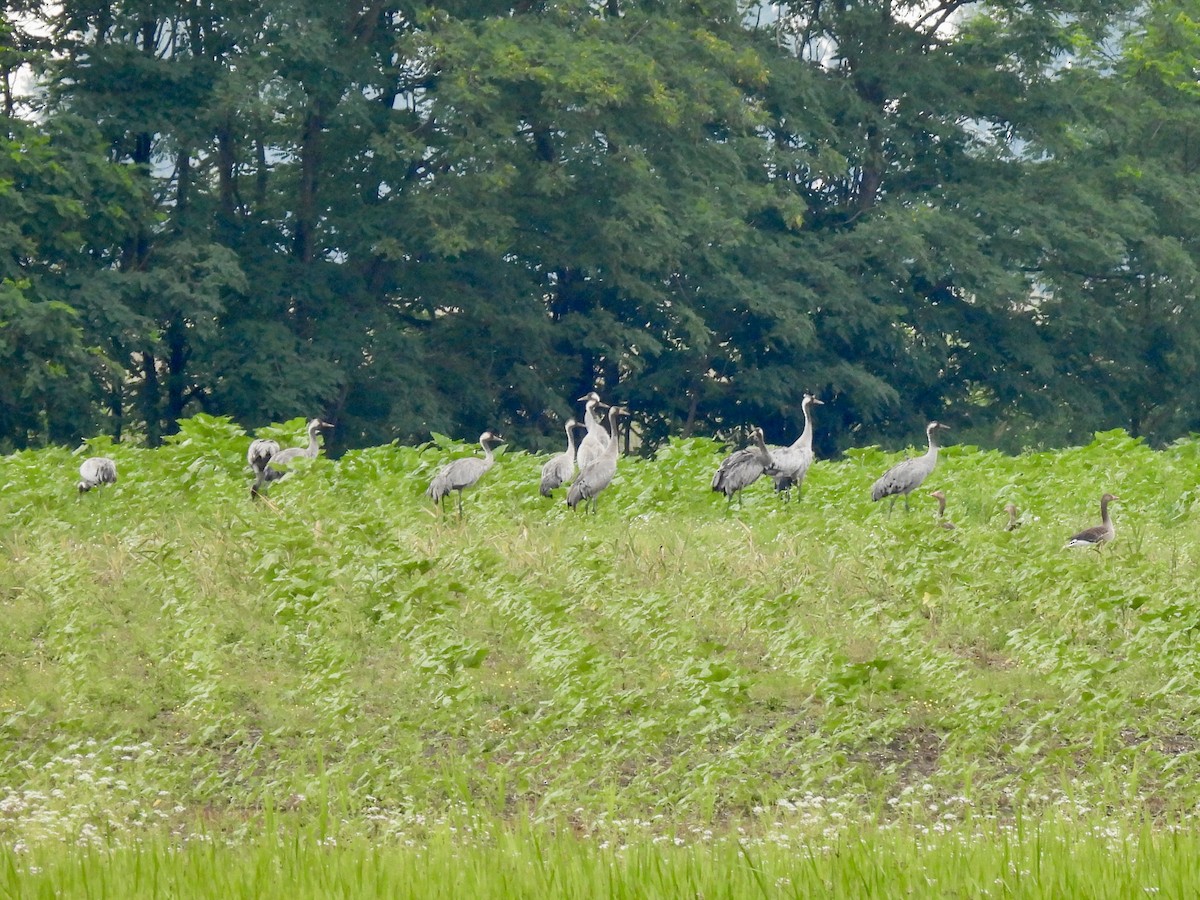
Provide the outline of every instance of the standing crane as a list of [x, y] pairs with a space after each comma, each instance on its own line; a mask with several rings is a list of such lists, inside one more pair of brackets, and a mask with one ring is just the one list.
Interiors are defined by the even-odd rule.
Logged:
[[590, 506], [592, 513], [596, 512], [596, 497], [611, 484], [616, 472], [619, 453], [619, 442], [616, 437], [618, 425], [618, 417], [626, 410], [616, 405], [610, 407], [608, 417], [612, 436], [602, 455], [585, 465], [581, 464], [580, 471], [572, 483], [567, 496], [567, 505], [574, 510], [582, 500], [585, 504], [585, 510]]
[[806, 392], [803, 397], [802, 407], [805, 423], [802, 433], [792, 445], [782, 448], [771, 448], [771, 454], [776, 470], [773, 476], [776, 491], [784, 493], [789, 499], [793, 485], [800, 493], [806, 473], [814, 461], [813, 442], [813, 421], [811, 411], [813, 405], [823, 405], [823, 401]]
[[896, 495], [903, 495], [905, 500], [905, 509], [909, 509], [908, 495], [919, 487], [936, 466], [939, 447], [936, 441], [936, 430], [949, 428], [933, 420], [928, 424], [926, 430], [929, 447], [928, 451], [922, 456], [902, 461], [889, 469], [873, 484], [871, 491], [871, 501], [878, 501], [889, 495], [893, 498], [889, 507], [889, 514], [894, 506]]
[[115, 484], [117, 480], [117, 473], [114, 461], [107, 457], [92, 457], [84, 460], [79, 469], [81, 480], [76, 486], [80, 495], [89, 491], [94, 488], [109, 484]]
[[462, 518], [462, 498], [464, 489], [475, 485], [479, 480], [494, 464], [493, 445], [504, 443], [503, 438], [488, 430], [479, 437], [479, 442], [484, 452], [484, 458], [470, 457], [454, 460], [443, 467], [432, 480], [426, 492], [433, 502], [444, 510], [444, 498], [452, 491], [458, 491], [458, 516]]
[[[251, 489], [251, 497], [258, 498], [265, 483], [282, 479], [290, 473], [279, 466], [286, 466], [298, 458], [316, 459], [320, 451], [318, 437], [320, 430], [334, 427], [316, 417], [307, 423], [308, 444], [303, 447], [291, 447], [280, 451], [275, 441], [262, 439], [252, 442], [247, 455], [248, 462], [255, 473], [255, 479]], [[267, 452], [274, 450], [264, 463], [262, 459]]]
[[574, 418], [567, 420], [565, 427], [567, 439], [567, 448], [565, 452], [555, 455], [543, 466], [541, 474], [540, 490], [541, 496], [550, 496], [553, 490], [570, 481], [574, 476], [576, 469], [576, 451], [574, 433], [579, 424]]
[[765, 446], [762, 428], [755, 427], [750, 430], [754, 446], [738, 450], [724, 459], [714, 474], [711, 485], [712, 491], [724, 493], [729, 504], [737, 494], [740, 508], [742, 496], [741, 492], [766, 472], [776, 470], [772, 452]]
[[1100, 499], [1101, 519], [1101, 524], [1086, 529], [1072, 536], [1064, 547], [1071, 548], [1096, 548], [1112, 540], [1115, 536], [1115, 528], [1110, 516], [1108, 508], [1111, 502], [1121, 499], [1110, 493], [1105, 492]]
[[587, 429], [587, 433], [579, 446], [577, 458], [580, 470], [602, 456], [610, 441], [616, 437], [615, 431], [611, 438], [595, 415], [595, 408], [605, 406], [596, 392], [592, 391], [578, 400], [586, 401], [584, 423]]
[[938, 501], [937, 523], [938, 527], [949, 530], [954, 530], [956, 525], [945, 517], [946, 496], [943, 490], [937, 490], [929, 493], [933, 497]]

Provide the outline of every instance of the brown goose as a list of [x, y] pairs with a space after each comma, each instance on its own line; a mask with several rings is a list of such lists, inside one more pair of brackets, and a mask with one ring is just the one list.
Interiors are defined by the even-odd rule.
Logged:
[[945, 518], [946, 496], [943, 490], [937, 490], [929, 493], [933, 497], [938, 500], [937, 526], [944, 529], [951, 530], [956, 528], [954, 523]]
[[1078, 548], [1097, 547], [1112, 540], [1115, 536], [1115, 528], [1109, 514], [1108, 507], [1110, 502], [1120, 499], [1111, 493], [1104, 493], [1100, 500], [1101, 516], [1101, 524], [1084, 530], [1076, 534], [1066, 543], [1065, 547], [1072, 548]]

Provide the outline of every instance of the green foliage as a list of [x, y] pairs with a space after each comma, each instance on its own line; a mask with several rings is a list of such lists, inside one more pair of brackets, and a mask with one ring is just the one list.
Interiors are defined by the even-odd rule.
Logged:
[[[1193, 635], [1200, 623], [1189, 589], [1200, 561], [1194, 441], [1158, 451], [1120, 431], [1101, 433], [1086, 447], [1012, 457], [968, 446], [949, 446], [927, 486], [946, 490], [954, 532], [935, 527], [932, 498], [917, 493], [909, 514], [869, 502], [868, 485], [897, 455], [869, 447], [812, 468], [801, 500], [784, 503], [763, 479], [733, 508], [707, 486], [722, 451], [708, 439], [674, 440], [653, 459], [625, 458], [593, 517], [537, 494], [541, 458], [510, 448], [466, 497], [464, 518], [438, 512], [422, 492], [441, 464], [477, 449], [440, 438], [423, 447], [385, 446], [314, 460], [251, 501], [244, 431], [225, 417], [196, 416], [156, 451], [96, 438], [77, 451], [25, 451], [0, 459], [0, 596], [9, 630], [0, 646], [0, 751], [16, 778], [10, 789], [46, 795], [33, 806], [120, 833], [183, 826], [199, 811], [222, 829], [292, 794], [335, 805], [347, 833], [369, 833], [373, 808], [440, 811], [464, 801], [474, 814], [502, 818], [524, 810], [542, 819], [664, 816], [669, 822], [745, 821], [805, 794], [841, 798], [846, 814], [873, 816], [889, 798], [968, 796], [978, 809], [1040, 809], [1039, 797], [1067, 784], [1073, 801], [1130, 815], [1195, 807], [1198, 757], [1188, 732], [1200, 691]], [[1116, 492], [1117, 541], [1103, 552], [1065, 552], [1066, 537], [1096, 520], [1098, 495]], [[99, 453], [115, 458], [120, 481], [80, 497], [73, 488], [80, 459]], [[92, 793], [100, 776], [136, 785], [136, 798]], [[0, 833], [31, 839], [34, 814], [0, 820]], [[261, 432], [297, 444], [304, 422], [297, 420]], [[160, 790], [179, 811], [141, 819]], [[1022, 509], [1022, 528], [1004, 531], [1006, 501]], [[83, 769], [64, 762], [91, 741], [97, 749]]]

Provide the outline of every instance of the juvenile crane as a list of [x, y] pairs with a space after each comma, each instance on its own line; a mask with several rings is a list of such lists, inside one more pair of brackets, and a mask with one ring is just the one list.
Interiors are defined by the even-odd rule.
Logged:
[[823, 405], [823, 401], [806, 392], [803, 397], [802, 408], [805, 423], [802, 433], [791, 446], [780, 448], [771, 448], [771, 456], [774, 461], [775, 471], [773, 478], [776, 491], [784, 493], [789, 500], [792, 486], [802, 493], [803, 481], [814, 460], [813, 443], [813, 422], [811, 410], [812, 405]]
[[1014, 531], [1020, 527], [1019, 515], [1019, 511], [1015, 504], [1011, 503], [1005, 505], [1004, 510], [1008, 515], [1009, 519], [1005, 527], [1005, 531]]
[[80, 495], [100, 486], [117, 483], [117, 473], [114, 461], [107, 457], [92, 457], [84, 460], [79, 469], [81, 480], [76, 486]]
[[276, 442], [269, 440], [259, 440], [252, 443], [247, 455], [248, 461], [255, 472], [255, 479], [251, 489], [251, 496], [255, 498], [259, 497], [264, 483], [283, 479], [289, 472], [284, 468], [297, 458], [315, 459], [320, 451], [318, 437], [320, 430], [334, 427], [320, 419], [314, 418], [307, 423], [308, 444], [303, 447], [292, 447], [274, 452], [259, 469], [255, 464], [256, 460], [260, 460], [263, 454], [273, 447], [278, 448]]
[[722, 462], [713, 476], [711, 487], [713, 491], [724, 493], [729, 503], [735, 494], [741, 506], [741, 492], [767, 471], [774, 471], [773, 455], [764, 442], [762, 428], [754, 427], [750, 432], [755, 445], [737, 451], [727, 457]]
[[946, 501], [946, 496], [943, 490], [937, 490], [929, 493], [933, 497], [938, 501], [937, 523], [938, 527], [949, 530], [954, 530], [956, 525], [945, 517]]
[[619, 442], [617, 438], [618, 418], [624, 411], [620, 406], [610, 406], [608, 417], [612, 436], [602, 455], [585, 465], [581, 465], [580, 470], [568, 491], [567, 505], [574, 510], [582, 500], [585, 505], [585, 511], [589, 506], [594, 515], [596, 509], [596, 499], [600, 493], [610, 485], [616, 473], [619, 450]]
[[462, 516], [463, 491], [477, 483], [480, 479], [494, 464], [493, 445], [504, 443], [503, 438], [490, 431], [486, 431], [479, 437], [479, 442], [484, 452], [484, 457], [468, 457], [455, 460], [444, 466], [431, 481], [426, 493], [432, 500], [444, 510], [444, 499], [451, 491], [458, 491], [458, 513], [460, 520]]
[[1105, 492], [1100, 499], [1101, 519], [1101, 524], [1086, 529], [1072, 536], [1064, 547], [1071, 548], [1096, 548], [1112, 540], [1115, 536], [1115, 527], [1110, 517], [1108, 506], [1112, 502], [1121, 499], [1110, 493]]
[[610, 439], [609, 434], [595, 415], [596, 408], [604, 406], [598, 394], [594, 390], [578, 400], [586, 401], [584, 423], [587, 429], [587, 433], [579, 445], [577, 457], [578, 465], [581, 470], [595, 460], [601, 457], [608, 446]]
[[575, 474], [576, 452], [574, 433], [579, 424], [573, 417], [566, 423], [565, 428], [567, 439], [567, 450], [551, 458], [543, 467], [541, 472], [540, 493], [544, 496], [550, 496], [553, 490], [570, 481]]
[[903, 495], [905, 500], [905, 509], [909, 509], [908, 495], [920, 486], [936, 466], [939, 447], [936, 441], [936, 430], [949, 428], [935, 421], [929, 423], [926, 430], [929, 447], [928, 451], [922, 456], [902, 461], [889, 469], [875, 482], [871, 490], [871, 501], [877, 501], [889, 496], [893, 498], [889, 507], [889, 513], [894, 505], [896, 495]]

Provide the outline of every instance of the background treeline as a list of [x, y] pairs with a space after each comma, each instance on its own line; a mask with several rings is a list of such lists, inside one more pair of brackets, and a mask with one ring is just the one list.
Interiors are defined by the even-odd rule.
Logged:
[[646, 437], [726, 431], [756, 421], [777, 441], [798, 433], [803, 390], [823, 396], [818, 451], [918, 434], [927, 416], [950, 419], [957, 439], [1004, 447], [1065, 442], [1110, 426], [1166, 442], [1200, 422], [1200, 311], [1195, 300], [1200, 248], [1200, 2], [816, 0], [776, 4], [707, 0], [434, 0], [430, 2], [295, 0], [15, 0], [0, 20], [0, 441], [9, 449], [103, 431], [156, 443], [191, 412], [230, 414], [247, 426], [318, 413], [337, 422], [340, 446], [500, 429], [518, 446], [557, 446], [570, 401], [594, 386], [631, 407]]

